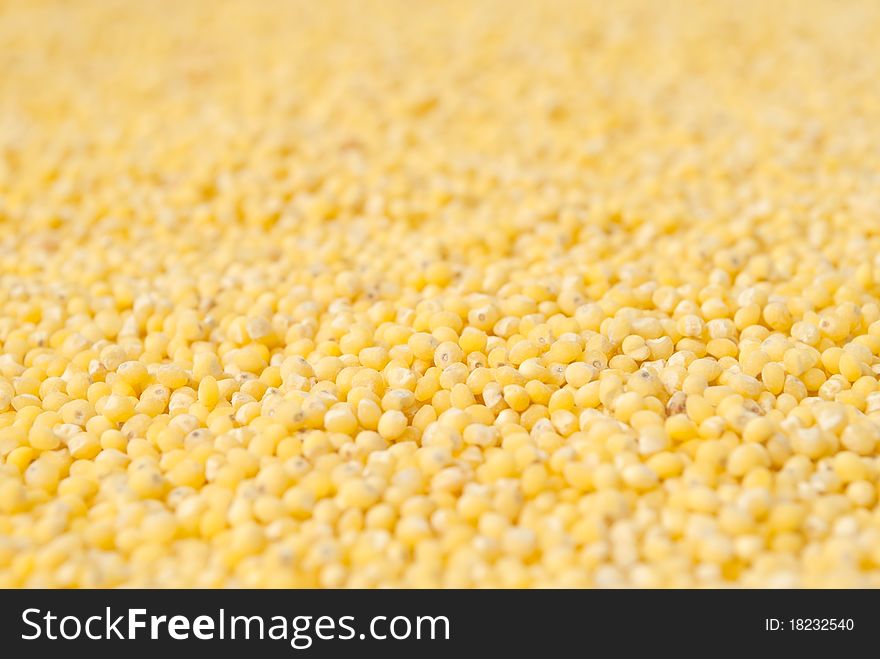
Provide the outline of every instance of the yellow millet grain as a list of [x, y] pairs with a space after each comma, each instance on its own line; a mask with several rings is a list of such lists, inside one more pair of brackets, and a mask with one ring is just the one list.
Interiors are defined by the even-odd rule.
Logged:
[[478, 0], [357, 2], [29, 0], [0, 6], [0, 587], [753, 586], [880, 586], [880, 185], [880, 102], [880, 4], [866, 1], [616, 2]]

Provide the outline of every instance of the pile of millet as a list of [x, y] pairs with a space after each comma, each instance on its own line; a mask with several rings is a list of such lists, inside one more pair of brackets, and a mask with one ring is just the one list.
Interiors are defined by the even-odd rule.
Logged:
[[466, 0], [361, 2], [34, 0], [0, 6], [0, 587], [880, 587], [880, 139], [880, 4], [813, 0], [715, 2]]

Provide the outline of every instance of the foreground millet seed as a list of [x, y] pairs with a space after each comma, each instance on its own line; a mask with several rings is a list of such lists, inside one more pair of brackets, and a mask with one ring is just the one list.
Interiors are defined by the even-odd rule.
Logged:
[[269, 587], [482, 586], [880, 586], [880, 108], [871, 82], [880, 79], [880, 5], [873, 2], [576, 2], [342, 2], [33, 2], [0, 6], [0, 587], [221, 586]]

